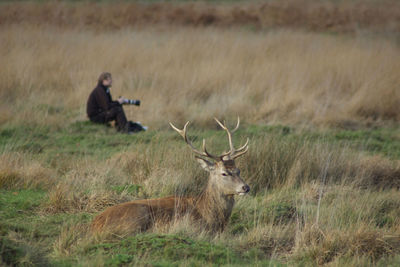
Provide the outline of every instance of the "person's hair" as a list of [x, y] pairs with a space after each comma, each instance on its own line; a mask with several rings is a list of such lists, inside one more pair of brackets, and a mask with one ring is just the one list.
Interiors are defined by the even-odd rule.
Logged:
[[101, 73], [98, 79], [98, 82], [101, 83], [104, 81], [102, 80], [106, 80], [111, 78], [111, 73], [107, 72], [102, 72], [104, 73]]

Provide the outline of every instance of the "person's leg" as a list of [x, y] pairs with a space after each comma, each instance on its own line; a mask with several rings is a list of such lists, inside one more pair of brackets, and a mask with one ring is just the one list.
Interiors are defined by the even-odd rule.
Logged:
[[88, 118], [91, 119], [89, 120], [95, 123], [99, 123], [103, 124], [106, 123], [105, 114], [106, 113], [100, 113], [96, 115], [96, 116]]
[[123, 109], [122, 106], [117, 106], [112, 108], [106, 112], [106, 122], [114, 120], [116, 121], [116, 127], [118, 131], [125, 131], [127, 126], [127, 119]]
[[121, 107], [119, 112], [117, 113], [116, 120], [117, 124], [121, 131], [122, 130], [129, 130], [125, 128], [128, 126], [127, 121], [127, 119], [124, 111], [122, 107]]

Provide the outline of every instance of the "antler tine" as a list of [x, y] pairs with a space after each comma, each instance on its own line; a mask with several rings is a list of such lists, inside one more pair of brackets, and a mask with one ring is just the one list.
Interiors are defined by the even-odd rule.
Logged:
[[204, 154], [200, 151], [197, 150], [190, 141], [187, 137], [186, 133], [187, 127], [190, 122], [188, 120], [184, 126], [183, 130], [178, 129], [178, 128], [171, 123], [171, 122], [169, 123], [171, 127], [179, 133], [184, 139], [187, 144], [192, 148], [193, 152], [194, 152], [200, 155], [204, 156]]
[[233, 133], [238, 129], [240, 124], [240, 119], [238, 115], [238, 117], [237, 124], [235, 128], [232, 130], [231, 129], [231, 133]]
[[208, 152], [206, 148], [206, 142], [204, 138], [203, 141], [203, 150], [204, 152], [207, 156], [208, 157], [212, 158], [216, 160], [220, 160], [220, 157], [216, 156], [213, 155]]
[[176, 127], [170, 122], [169, 121], [170, 126], [182, 136], [187, 144], [190, 146], [193, 152], [201, 156], [203, 156], [211, 158], [215, 160], [219, 160], [219, 157], [217, 157], [211, 154], [206, 150], [205, 139], [203, 139], [203, 148], [204, 152], [202, 152], [196, 149], [188, 138], [186, 132], [189, 121], [184, 125], [184, 126], [183, 130], [181, 130]]
[[238, 152], [231, 156], [231, 159], [234, 159], [244, 154], [248, 151], [248, 146], [246, 146], [243, 151]]
[[230, 147], [230, 151], [222, 155], [223, 156], [224, 156], [234, 153], [234, 149], [235, 150], [233, 145], [231, 131], [223, 124], [216, 118], [214, 118], [216, 121], [220, 126], [220, 127], [226, 131], [228, 135], [228, 139]]
[[249, 139], [248, 137], [247, 140], [245, 144], [241, 147], [235, 150], [234, 152], [231, 156], [232, 159], [234, 159], [244, 154], [248, 151], [248, 147]]
[[189, 120], [184, 126], [183, 130], [181, 130], [179, 129], [170, 122], [169, 123], [172, 128], [176, 131], [184, 138], [185, 138], [185, 132], [186, 128], [189, 123]]
[[238, 152], [236, 153], [240, 152], [248, 147], [249, 139], [248, 137], [247, 140], [245, 144], [241, 147], [235, 150], [235, 152]]
[[249, 141], [248, 137], [247, 140], [245, 144], [239, 148], [237, 149], [234, 148], [232, 140], [232, 133], [236, 131], [239, 127], [240, 123], [240, 118], [238, 117], [237, 125], [236, 126], [233, 130], [229, 130], [225, 125], [226, 124], [221, 123], [217, 118], [214, 118], [216, 121], [221, 127], [223, 129], [227, 132], [228, 136], [229, 143], [230, 147], [230, 151], [222, 154], [220, 157], [221, 158], [222, 158], [229, 155], [230, 158], [233, 159], [238, 157], [246, 153], [248, 149], [248, 145]]
[[224, 129], [224, 130], [227, 129], [224, 124], [222, 124], [215, 116], [214, 119], [220, 126], [220, 127]]

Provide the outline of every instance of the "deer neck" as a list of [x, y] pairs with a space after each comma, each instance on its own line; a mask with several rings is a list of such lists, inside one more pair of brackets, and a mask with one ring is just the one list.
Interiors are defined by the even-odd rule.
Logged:
[[225, 195], [214, 185], [209, 182], [202, 194], [201, 194], [197, 200], [196, 207], [198, 213], [206, 223], [211, 230], [222, 231], [228, 221], [231, 214], [234, 203], [234, 199], [233, 195]]

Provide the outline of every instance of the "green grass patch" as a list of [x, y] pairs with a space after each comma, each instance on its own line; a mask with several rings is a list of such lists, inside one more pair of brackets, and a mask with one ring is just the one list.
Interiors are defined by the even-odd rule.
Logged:
[[35, 209], [39, 206], [45, 197], [45, 192], [41, 191], [33, 190], [16, 190], [10, 191], [4, 190], [0, 190], [0, 219], [10, 219], [21, 216], [21, 214], [28, 215], [33, 213]]
[[148, 264], [155, 265], [178, 265], [182, 262], [187, 261], [195, 262], [205, 264], [210, 264], [219, 265], [244, 263], [246, 259], [241, 258], [236, 252], [226, 246], [214, 244], [206, 241], [196, 241], [189, 238], [176, 235], [144, 234], [138, 234], [138, 235], [124, 239], [117, 243], [107, 243], [95, 245], [90, 248], [88, 252], [93, 255], [99, 253], [108, 255], [106, 265], [111, 266], [119, 266], [122, 264], [127, 264], [137, 261], [143, 257], [145, 257]]
[[[114, 128], [83, 121], [79, 121], [60, 129], [51, 129], [51, 127], [15, 125], [4, 126], [0, 128], [0, 151], [14, 151], [38, 154], [50, 160], [58, 156], [73, 157], [83, 157], [92, 156], [99, 159], [106, 159], [118, 152], [128, 150], [136, 145], [166, 143], [182, 146], [181, 137], [171, 130], [167, 131], [151, 131], [130, 135], [117, 133]], [[277, 125], [273, 126], [261, 126], [251, 125], [241, 128], [235, 135], [235, 143], [244, 142], [246, 137], [250, 137], [250, 145], [252, 139], [268, 136], [272, 137], [283, 142], [296, 142], [301, 143], [307, 141], [326, 143], [348, 146], [357, 151], [364, 151], [371, 154], [380, 154], [395, 159], [400, 159], [400, 128], [381, 128], [356, 130], [352, 131], [335, 129], [327, 130], [299, 130], [293, 127]], [[226, 134], [220, 130], [199, 130], [195, 128], [190, 131], [189, 135], [193, 142], [200, 145], [203, 138], [207, 138], [208, 143], [211, 151], [221, 151], [227, 149]]]
[[25, 265], [29, 263], [38, 266], [50, 265], [45, 255], [51, 252], [53, 242], [59, 235], [62, 226], [66, 224], [86, 223], [91, 220], [92, 215], [87, 213], [71, 214], [42, 214], [40, 210], [40, 206], [47, 198], [47, 192], [39, 190], [0, 190], [0, 265], [5, 264], [15, 266]]
[[279, 137], [285, 140], [291, 140], [295, 139], [299, 140], [305, 140], [322, 143], [328, 143], [340, 145], [345, 145], [349, 146], [355, 150], [367, 152], [373, 154], [380, 154], [395, 159], [400, 159], [400, 127], [365, 128], [365, 129], [350, 130], [336, 129], [335, 128], [322, 130], [316, 129], [306, 129], [300, 130], [293, 127], [281, 125], [268, 126], [250, 125], [248, 128], [239, 130], [239, 135], [243, 135], [251, 137], [258, 137], [263, 135], [267, 135], [275, 137]]
[[120, 194], [124, 192], [128, 193], [126, 194], [137, 195], [142, 188], [142, 186], [133, 184], [128, 184], [126, 185], [119, 185], [111, 186], [111, 189], [117, 193]]
[[12, 266], [16, 266], [19, 262], [20, 259], [26, 254], [24, 250], [15, 242], [5, 237], [0, 236], [0, 264], [4, 263], [5, 264]]

